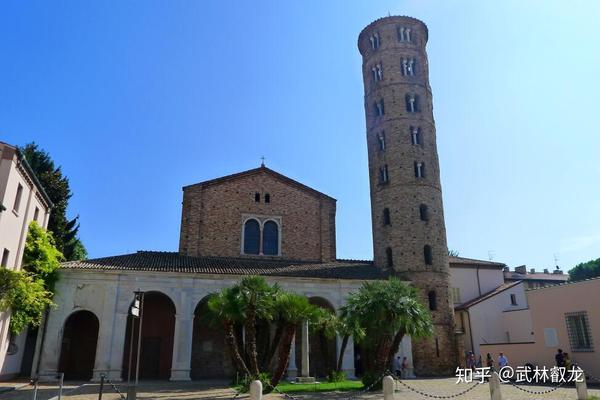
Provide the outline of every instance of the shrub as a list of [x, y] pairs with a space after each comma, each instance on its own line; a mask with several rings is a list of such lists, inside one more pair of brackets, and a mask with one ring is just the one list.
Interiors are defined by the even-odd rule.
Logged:
[[329, 383], [330, 382], [341, 382], [346, 380], [346, 373], [342, 371], [338, 371], [332, 370], [327, 377]]
[[365, 388], [365, 389], [370, 388], [370, 390], [381, 390], [382, 388], [382, 376], [378, 374], [371, 372], [367, 372], [363, 375], [362, 380], [362, 382]]
[[250, 384], [255, 380], [260, 380], [262, 384], [263, 388], [263, 394], [269, 393], [273, 390], [270, 384], [271, 377], [269, 373], [264, 372], [259, 374], [258, 378], [247, 376], [242, 379], [239, 383], [240, 387], [239, 388], [240, 392], [245, 393], [249, 392]]

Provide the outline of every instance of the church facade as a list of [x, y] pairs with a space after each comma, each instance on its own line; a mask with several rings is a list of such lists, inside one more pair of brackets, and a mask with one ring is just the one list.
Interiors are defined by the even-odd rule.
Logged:
[[[145, 252], [65, 263], [56, 290], [56, 309], [51, 311], [34, 361], [42, 373], [65, 372], [67, 378], [96, 379], [104, 372], [112, 379], [126, 379], [131, 368], [130, 357], [138, 347], [128, 314], [136, 290], [145, 292], [143, 332], [140, 344], [141, 378], [181, 380], [227, 377], [234, 373], [221, 333], [204, 319], [207, 296], [238, 281], [243, 276], [258, 275], [309, 298], [314, 304], [336, 311], [343, 305], [348, 294], [358, 289], [363, 282], [395, 275], [416, 286], [432, 312], [434, 324], [434, 337], [412, 344], [409, 337], [402, 341], [400, 356], [406, 356], [418, 375], [451, 374], [458, 363], [458, 341], [455, 335], [452, 303], [450, 299], [450, 274], [436, 143], [426, 56], [427, 28], [421, 21], [408, 17], [386, 17], [373, 22], [360, 33], [358, 45], [363, 59], [363, 68], [374, 247], [374, 261], [339, 260], [336, 254], [335, 223], [336, 200], [262, 165], [255, 169], [184, 187], [179, 252]], [[294, 347], [287, 375], [324, 376], [331, 370], [339, 348], [339, 341], [302, 329]], [[352, 377], [361, 367], [360, 347], [349, 343], [343, 356], [343, 369]], [[268, 327], [262, 332], [268, 338]]]

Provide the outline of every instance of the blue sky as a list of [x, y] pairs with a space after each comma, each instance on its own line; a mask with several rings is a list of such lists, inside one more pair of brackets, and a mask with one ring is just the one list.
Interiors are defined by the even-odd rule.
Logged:
[[268, 166], [338, 199], [337, 228], [338, 257], [371, 258], [372, 252], [361, 64], [355, 41], [361, 29], [376, 18], [390, 14], [412, 15], [428, 23], [430, 34], [428, 50], [436, 120], [449, 247], [464, 256], [487, 259], [491, 250], [494, 259], [513, 266], [552, 267], [556, 253], [563, 268], [600, 256], [600, 200], [599, 125], [600, 3], [589, 1], [319, 1], [39, 1], [3, 1], [0, 5], [0, 140], [20, 145], [34, 140], [47, 149], [69, 177], [74, 194], [68, 213], [81, 215], [81, 236], [92, 258], [144, 249], [177, 250], [182, 186], [258, 166], [263, 154]]

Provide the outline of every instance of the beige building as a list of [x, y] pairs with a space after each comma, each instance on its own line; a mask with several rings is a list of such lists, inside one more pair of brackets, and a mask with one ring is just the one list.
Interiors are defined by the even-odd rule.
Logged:
[[[20, 271], [29, 223], [35, 219], [44, 229], [47, 225], [52, 204], [50, 200], [23, 156], [16, 147], [0, 142], [0, 267]], [[21, 335], [17, 338], [12, 338], [9, 333], [10, 313], [0, 313], [0, 377], [4, 377], [18, 374], [23, 354], [25, 335]]]
[[496, 262], [457, 257], [450, 257], [450, 270], [451, 298], [454, 305], [457, 332], [461, 332], [464, 351], [473, 351], [477, 357], [486, 355], [480, 346], [492, 343], [514, 343], [532, 341], [532, 330], [527, 301], [526, 290], [533, 285], [540, 287], [555, 285], [563, 282], [567, 279], [567, 275], [556, 273], [536, 273], [532, 271], [527, 272], [523, 266], [517, 267], [515, 272], [511, 272], [505, 264]]
[[531, 338], [527, 341], [516, 343], [501, 342], [482, 345], [480, 351], [492, 353], [496, 357], [499, 352], [504, 352], [508, 359], [511, 366], [515, 367], [530, 363], [540, 366], [550, 367], [555, 365], [554, 357], [559, 348], [568, 353], [572, 361], [584, 369], [586, 373], [597, 377], [600, 376], [600, 359], [597, 348], [600, 341], [600, 278], [529, 290], [526, 292], [528, 308], [515, 316], [514, 327], [531, 323]]

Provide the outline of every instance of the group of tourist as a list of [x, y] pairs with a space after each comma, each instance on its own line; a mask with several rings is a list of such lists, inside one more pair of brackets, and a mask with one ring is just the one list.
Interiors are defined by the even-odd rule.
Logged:
[[[476, 361], [474, 353], [472, 351], [468, 351], [466, 358], [466, 368], [474, 371], [478, 368], [488, 367], [492, 372], [495, 368], [495, 362], [491, 354], [487, 353], [485, 362], [485, 366], [484, 364], [481, 355], [480, 355], [478, 360]], [[500, 351], [497, 362], [498, 369], [502, 369], [504, 367], [508, 365], [508, 360], [506, 356]]]

